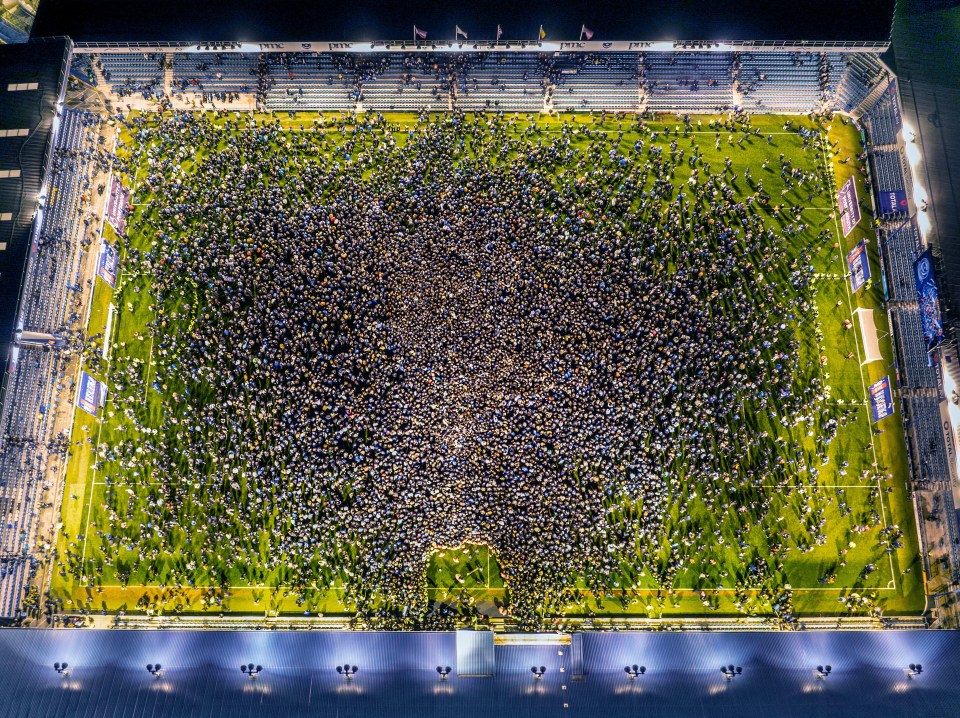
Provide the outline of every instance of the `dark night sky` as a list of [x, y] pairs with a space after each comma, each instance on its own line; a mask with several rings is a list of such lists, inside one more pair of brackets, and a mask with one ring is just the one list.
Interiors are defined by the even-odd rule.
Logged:
[[319, 2], [284, 0], [239, 0], [231, 2], [208, 0], [41, 0], [33, 36], [68, 35], [79, 41], [241, 40], [268, 41], [401, 39], [409, 37], [414, 23], [430, 32], [430, 39], [452, 40], [455, 22], [475, 39], [492, 39], [498, 22], [504, 27], [504, 39], [533, 39], [541, 22], [552, 39], [576, 39], [582, 22], [595, 31], [595, 40], [640, 39], [799, 39], [888, 40], [895, 0], [640, 0], [633, 2], [621, 0], [486, 0], [444, 3], [433, 0], [343, 0]]

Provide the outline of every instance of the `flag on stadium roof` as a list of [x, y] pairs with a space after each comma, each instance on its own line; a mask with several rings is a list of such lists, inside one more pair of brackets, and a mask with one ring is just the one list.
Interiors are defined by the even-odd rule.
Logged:
[[501, 25], [498, 24], [496, 37], [497, 41], [499, 41], [503, 33]]
[[539, 39], [542, 40], [546, 38], [547, 34], [544, 29], [542, 25], [541, 24], [539, 31]]
[[587, 40], [591, 40], [594, 34], [593, 31], [588, 28], [584, 25], [582, 25], [581, 32], [581, 40], [584, 36]]
[[458, 25], [456, 27], [455, 37], [457, 37], [461, 36], [465, 39], [469, 39], [468, 34], [460, 29]]
[[427, 39], [427, 32], [421, 29], [414, 25], [414, 31], [415, 39]]

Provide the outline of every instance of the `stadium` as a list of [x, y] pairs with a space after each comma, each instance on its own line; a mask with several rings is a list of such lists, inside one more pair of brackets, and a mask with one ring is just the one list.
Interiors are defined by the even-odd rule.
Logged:
[[[457, 24], [449, 39], [415, 25], [405, 40], [262, 41], [112, 41], [41, 35], [0, 48], [0, 265], [5, 366], [0, 437], [0, 615], [7, 673], [21, 677], [9, 715], [100, 713], [206, 715], [213, 704], [250, 711], [267, 699], [276, 715], [310, 715], [314, 699], [340, 715], [397, 715], [391, 694], [409, 711], [521, 714], [707, 710], [761, 715], [860, 714], [950, 705], [956, 697], [949, 669], [956, 629], [958, 356], [953, 335], [955, 217], [945, 172], [953, 145], [914, 65], [889, 39], [606, 41], [584, 24], [577, 39], [559, 39], [543, 24], [526, 39], [482, 38]], [[151, 697], [139, 703], [146, 662]]]

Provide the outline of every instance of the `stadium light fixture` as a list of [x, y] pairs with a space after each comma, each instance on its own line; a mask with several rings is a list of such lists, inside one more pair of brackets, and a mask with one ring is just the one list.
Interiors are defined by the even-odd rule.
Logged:
[[635, 665], [625, 667], [624, 670], [628, 676], [630, 680], [635, 680], [639, 676], [644, 675], [646, 671], [646, 667]]
[[342, 676], [347, 680], [352, 680], [355, 675], [359, 670], [357, 666], [352, 666], [348, 664], [345, 664], [341, 666], [339, 665], [335, 666], [335, 670]]
[[817, 678], [821, 680], [825, 680], [829, 676], [832, 671], [832, 665], [818, 665], [816, 668], [816, 672]]
[[437, 666], [436, 670], [441, 680], [447, 680], [449, 675], [451, 671], [451, 666]]
[[918, 664], [910, 664], [908, 667], [908, 677], [912, 679], [913, 678], [919, 675], [923, 672], [923, 668], [921, 664], [917, 663]]
[[720, 671], [726, 680], [731, 681], [736, 677], [742, 675], [743, 669], [741, 666], [736, 666], [732, 664], [728, 666], [721, 666]]
[[547, 669], [543, 666], [538, 667], [536, 666], [531, 667], [531, 671], [533, 675], [535, 680], [541, 680]]
[[922, 158], [919, 146], [915, 143], [907, 143], [905, 147], [905, 152], [910, 166], [914, 173]]
[[916, 143], [917, 137], [916, 131], [910, 123], [904, 120], [903, 125], [903, 131], [904, 139], [909, 143]]
[[162, 666], [158, 662], [158, 664], [146, 664], [146, 670], [158, 679], [161, 677]]
[[52, 665], [57, 673], [65, 676], [69, 674], [70, 670], [69, 664], [65, 662], [56, 662]]
[[260, 665], [255, 665], [252, 663], [241, 665], [240, 670], [249, 676], [251, 680], [255, 679], [256, 677], [264, 668]]

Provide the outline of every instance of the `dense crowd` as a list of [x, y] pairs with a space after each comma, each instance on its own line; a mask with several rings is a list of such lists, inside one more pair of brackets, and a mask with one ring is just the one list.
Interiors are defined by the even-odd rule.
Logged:
[[[800, 450], [758, 428], [757, 416], [789, 425], [820, 419], [822, 392], [816, 369], [800, 361], [795, 323], [811, 311], [810, 258], [829, 233], [798, 249], [794, 238], [807, 230], [798, 210], [778, 204], [747, 171], [747, 193], [730, 160], [717, 168], [704, 161], [690, 117], [664, 135], [636, 119], [608, 118], [609, 132], [566, 121], [550, 132], [524, 118], [457, 114], [401, 128], [378, 116], [332, 119], [291, 131], [247, 116], [182, 114], [127, 122], [134, 139], [122, 171], [138, 176], [137, 209], [127, 230], [145, 241], [129, 245], [118, 307], [132, 312], [134, 293], [150, 292], [150, 322], [136, 349], [116, 347], [111, 379], [118, 428], [97, 459], [107, 484], [108, 527], [97, 532], [120, 579], [142, 570], [180, 586], [227, 583], [230, 569], [257, 584], [271, 571], [294, 589], [346, 583], [349, 598], [367, 615], [421, 617], [429, 610], [424, 567], [432, 550], [471, 542], [491, 545], [511, 594], [507, 612], [534, 626], [545, 607], [570, 601], [576, 580], [599, 594], [649, 573], [666, 588], [707, 543], [726, 540], [693, 507], [721, 516], [736, 511], [744, 527], [769, 526], [770, 557], [739, 540], [740, 571], [727, 585], [760, 586], [776, 569], [779, 528], [764, 515], [774, 493], [756, 488], [793, 481]], [[781, 155], [780, 178], [812, 195], [828, 192], [821, 173], [800, 171]], [[756, 136], [746, 117], [716, 122], [717, 139]], [[770, 214], [783, 216], [785, 228], [773, 231]], [[809, 149], [821, 146], [818, 133], [809, 133]], [[163, 422], [150, 406], [163, 402]]]

